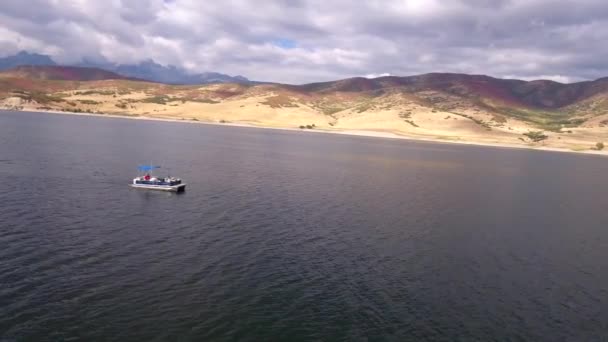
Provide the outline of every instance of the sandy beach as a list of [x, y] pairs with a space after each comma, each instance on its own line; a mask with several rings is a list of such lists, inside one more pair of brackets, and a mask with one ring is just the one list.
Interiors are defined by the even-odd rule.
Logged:
[[166, 122], [177, 123], [222, 126], [267, 129], [295, 132], [310, 134], [327, 134], [346, 135], [373, 138], [419, 141], [442, 144], [452, 144], [481, 146], [495, 148], [521, 149], [553, 152], [583, 154], [588, 155], [608, 156], [608, 150], [599, 151], [595, 150], [575, 150], [539, 145], [523, 145], [504, 143], [439, 139], [435, 139], [431, 138], [386, 131], [339, 129], [341, 128], [325, 128], [305, 129], [285, 127], [278, 127], [259, 125], [250, 123], [228, 122], [223, 123], [219, 122], [205, 121], [186, 119], [177, 119], [142, 116], [134, 116], [110, 114], [100, 114], [31, 109], [28, 109], [23, 111], [45, 114], [51, 114], [85, 116], [122, 119]]

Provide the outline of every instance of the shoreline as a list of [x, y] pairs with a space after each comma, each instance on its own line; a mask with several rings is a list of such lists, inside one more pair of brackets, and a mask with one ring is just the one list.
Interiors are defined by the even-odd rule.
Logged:
[[414, 141], [418, 141], [441, 144], [453, 144], [474, 146], [495, 148], [518, 149], [533, 151], [539, 151], [569, 153], [584, 155], [591, 155], [608, 157], [608, 151], [584, 150], [578, 151], [564, 148], [541, 146], [526, 146], [517, 144], [497, 143], [474, 141], [461, 141], [444, 139], [402, 135], [397, 133], [367, 130], [353, 130], [335, 129], [331, 130], [319, 128], [311, 129], [303, 129], [297, 128], [265, 126], [252, 124], [228, 122], [222, 123], [218, 122], [200, 121], [188, 119], [173, 119], [134, 115], [134, 116], [127, 115], [109, 114], [85, 113], [30, 109], [22, 110], [0, 109], [0, 112], [27, 112], [43, 114], [50, 114], [69, 115], [137, 120], [207, 125], [250, 128], [267, 129], [311, 133], [331, 134], [375, 138], [393, 139]]

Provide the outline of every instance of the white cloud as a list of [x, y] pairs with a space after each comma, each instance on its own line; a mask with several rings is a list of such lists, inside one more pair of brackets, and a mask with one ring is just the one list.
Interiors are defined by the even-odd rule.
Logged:
[[[296, 83], [322, 81], [356, 76], [407, 75], [431, 72], [457, 72], [486, 74], [501, 77], [512, 74], [527, 79], [549, 78], [562, 81], [589, 79], [607, 76], [608, 3], [603, 0], [442, 0], [332, 1], [308, 0], [287, 1], [283, 0], [256, 2], [241, 0], [210, 1], [180, 0], [101, 1], [89, 0], [60, 1], [54, 0], [3, 0], [0, 4], [0, 54], [8, 55], [20, 50], [50, 54], [59, 61], [70, 62], [84, 57], [101, 58], [120, 63], [131, 63], [152, 58], [159, 63], [180, 65], [194, 71], [215, 71], [244, 75], [252, 79]], [[292, 40], [294, 48], [286, 49], [275, 45], [280, 40]]]
[[506, 75], [501, 78], [510, 79], [516, 79], [528, 81], [543, 80], [548, 80], [557, 82], [562, 83], [571, 83], [581, 81], [583, 80], [579, 78], [575, 78], [561, 75], [548, 75], [530, 76]]
[[379, 74], [368, 74], [363, 77], [368, 78], [374, 78], [390, 76], [392, 75], [389, 73], [381, 73]]

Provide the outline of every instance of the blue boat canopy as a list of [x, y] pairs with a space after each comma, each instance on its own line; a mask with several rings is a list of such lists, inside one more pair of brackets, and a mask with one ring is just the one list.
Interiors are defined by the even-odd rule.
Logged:
[[151, 171], [155, 169], [160, 168], [160, 166], [146, 165], [139, 165], [138, 168], [138, 170], [144, 172]]

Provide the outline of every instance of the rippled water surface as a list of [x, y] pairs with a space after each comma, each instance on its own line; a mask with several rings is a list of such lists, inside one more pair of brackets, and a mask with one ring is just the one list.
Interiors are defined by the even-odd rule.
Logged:
[[[104, 341], [348, 341], [461, 340], [598, 341], [608, 336], [608, 159], [569, 154], [449, 145], [285, 131], [44, 114], [2, 112], [0, 116], [0, 340], [15, 341], [71, 340]], [[170, 172], [189, 183], [184, 195], [149, 192], [128, 188], [137, 164], [151, 162], [171, 167]]]

